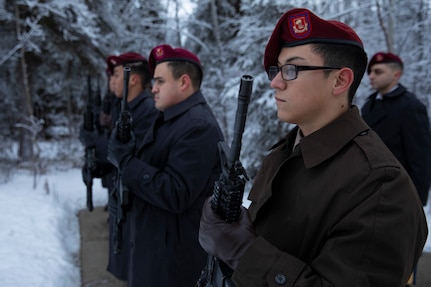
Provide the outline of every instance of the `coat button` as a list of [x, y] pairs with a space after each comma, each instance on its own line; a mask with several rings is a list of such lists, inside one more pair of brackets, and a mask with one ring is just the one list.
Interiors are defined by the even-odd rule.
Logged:
[[276, 274], [275, 277], [275, 282], [277, 285], [281, 285], [285, 284], [287, 280], [286, 281], [286, 276], [283, 274]]
[[146, 173], [144, 174], [143, 175], [143, 179], [148, 180], [150, 177], [151, 176], [147, 173]]

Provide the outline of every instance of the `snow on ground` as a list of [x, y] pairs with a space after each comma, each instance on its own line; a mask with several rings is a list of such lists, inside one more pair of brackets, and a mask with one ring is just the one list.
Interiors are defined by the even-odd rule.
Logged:
[[[77, 214], [80, 209], [86, 208], [86, 188], [81, 179], [81, 169], [72, 169], [65, 172], [58, 172], [43, 176], [37, 179], [37, 186], [33, 190], [33, 176], [27, 171], [22, 171], [15, 175], [9, 183], [0, 185], [0, 287], [76, 287], [81, 286], [81, 282], [79, 266], [79, 250], [80, 246], [79, 224]], [[99, 179], [93, 185], [94, 206], [100, 206], [106, 204], [106, 192], [101, 186]]]

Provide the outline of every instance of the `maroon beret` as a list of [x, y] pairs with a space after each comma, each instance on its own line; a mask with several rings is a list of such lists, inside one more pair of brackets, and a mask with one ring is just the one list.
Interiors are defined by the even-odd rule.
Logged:
[[396, 63], [400, 64], [401, 67], [403, 67], [403, 63], [400, 57], [392, 53], [377, 52], [371, 59], [368, 65], [368, 67], [367, 71], [370, 75], [371, 67], [376, 64], [391, 63]]
[[128, 52], [117, 56], [113, 55], [112, 55], [107, 58], [107, 62], [108, 68], [107, 67], [108, 75], [110, 72], [112, 76], [114, 68], [115, 67], [120, 65], [124, 65], [134, 63], [142, 63], [146, 65], [147, 61], [145, 57], [140, 54], [133, 52]]
[[363, 49], [363, 44], [360, 38], [352, 28], [341, 22], [333, 20], [325, 20], [320, 18], [310, 11], [302, 8], [297, 8], [288, 11], [279, 19], [266, 47], [264, 58], [264, 67], [267, 72], [269, 66], [276, 66], [278, 61], [278, 57], [282, 47], [291, 47], [313, 43], [323, 43], [349, 45]]
[[110, 56], [108, 56], [106, 60], [107, 65], [106, 72], [108, 76], [112, 76], [113, 74], [114, 67], [110, 60], [111, 57], [113, 57], [112, 55]]
[[185, 49], [181, 48], [173, 48], [167, 44], [163, 44], [153, 48], [149, 56], [149, 61], [148, 61], [151, 74], [154, 74], [154, 72], [156, 65], [162, 62], [169, 61], [182, 61], [189, 62], [196, 65], [202, 72], [202, 67], [199, 59], [196, 55]]

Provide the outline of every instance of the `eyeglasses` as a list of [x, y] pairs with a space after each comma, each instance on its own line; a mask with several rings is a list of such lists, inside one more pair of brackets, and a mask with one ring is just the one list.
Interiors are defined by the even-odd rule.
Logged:
[[294, 80], [297, 78], [298, 74], [299, 71], [316, 70], [338, 70], [342, 68], [329, 67], [321, 66], [299, 66], [291, 64], [285, 64], [280, 67], [274, 66], [270, 66], [268, 70], [268, 77], [271, 82], [281, 70], [281, 73], [282, 79], [287, 81]]

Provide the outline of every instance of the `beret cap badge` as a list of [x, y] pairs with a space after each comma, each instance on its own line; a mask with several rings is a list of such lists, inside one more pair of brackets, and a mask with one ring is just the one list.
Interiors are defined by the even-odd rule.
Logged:
[[158, 59], [163, 58], [165, 53], [164, 52], [163, 47], [157, 47], [155, 50], [155, 57]]
[[376, 54], [376, 61], [379, 62], [383, 61], [383, 57], [384, 58], [382, 54], [378, 54], [377, 56]]
[[290, 32], [293, 38], [299, 39], [303, 39], [308, 37], [311, 33], [311, 24], [309, 15], [307, 11], [301, 13], [295, 14], [288, 17]]

